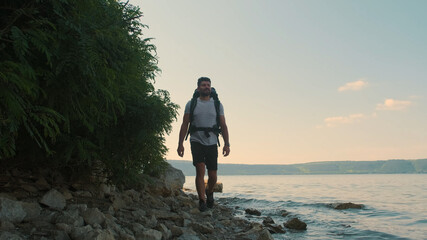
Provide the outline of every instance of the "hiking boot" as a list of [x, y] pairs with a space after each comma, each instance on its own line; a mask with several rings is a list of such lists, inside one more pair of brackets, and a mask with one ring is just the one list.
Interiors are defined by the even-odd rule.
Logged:
[[200, 212], [203, 212], [207, 210], [207, 205], [204, 200], [199, 200], [199, 208]]
[[206, 191], [207, 201], [207, 206], [208, 208], [212, 208], [214, 204], [214, 202], [213, 191], [212, 193], [208, 193], [208, 191], [206, 188], [205, 193]]

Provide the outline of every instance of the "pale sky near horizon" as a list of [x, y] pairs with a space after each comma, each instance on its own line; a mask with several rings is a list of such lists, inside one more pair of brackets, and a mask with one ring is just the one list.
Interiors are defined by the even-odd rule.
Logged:
[[287, 164], [322, 161], [407, 159], [427, 158], [427, 13], [427, 1], [366, 1], [313, 1], [302, 0], [288, 1], [270, 0], [262, 1], [248, 0], [188, 1], [130, 0], [131, 4], [140, 6], [144, 16], [140, 21], [150, 27], [143, 31], [144, 37], [155, 38], [150, 42], [157, 47], [158, 64], [162, 71], [156, 79], [155, 87], [169, 91], [172, 101], [180, 105], [178, 121], [173, 123], [173, 131], [165, 138], [169, 151], [166, 158], [173, 160], [191, 160], [190, 143], [185, 141], [185, 155], [181, 159], [176, 152], [179, 132], [185, 105], [189, 101], [196, 86], [197, 77], [206, 76], [210, 78], [224, 106], [226, 119], [230, 134], [231, 152], [229, 157], [219, 156], [219, 163], [266, 164]]

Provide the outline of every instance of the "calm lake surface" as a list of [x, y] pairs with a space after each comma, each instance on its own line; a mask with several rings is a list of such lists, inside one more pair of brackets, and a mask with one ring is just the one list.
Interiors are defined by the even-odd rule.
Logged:
[[[221, 204], [237, 209], [237, 216], [261, 223], [266, 216], [272, 217], [276, 224], [282, 224], [292, 217], [296, 217], [307, 223], [307, 231], [289, 231], [284, 234], [273, 234], [274, 239], [427, 239], [427, 174], [397, 174], [383, 175], [366, 174], [362, 175], [255, 175], [219, 176], [218, 181], [224, 184], [223, 193], [215, 193], [215, 199]], [[330, 203], [343, 203], [350, 202], [364, 205], [364, 209], [336, 210], [330, 207]], [[263, 212], [260, 217], [246, 215], [244, 211], [247, 208], [254, 208]], [[184, 188], [195, 189], [194, 176], [187, 176]], [[281, 217], [281, 210], [287, 210], [291, 214], [286, 217]]]

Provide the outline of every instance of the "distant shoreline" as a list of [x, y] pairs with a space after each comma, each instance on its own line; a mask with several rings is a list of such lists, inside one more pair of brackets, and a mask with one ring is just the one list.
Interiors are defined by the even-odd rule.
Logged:
[[[247, 164], [223, 164], [219, 163], [219, 170], [221, 171], [221, 175], [311, 175], [352, 174], [423, 174], [427, 173], [427, 159], [407, 160], [397, 160], [359, 161], [341, 161], [319, 162], [315, 162], [299, 164], [280, 165], [268, 164], [251, 165]], [[181, 160], [167, 160], [172, 166], [183, 171], [184, 175], [189, 176], [195, 176], [194, 167], [191, 161]]]

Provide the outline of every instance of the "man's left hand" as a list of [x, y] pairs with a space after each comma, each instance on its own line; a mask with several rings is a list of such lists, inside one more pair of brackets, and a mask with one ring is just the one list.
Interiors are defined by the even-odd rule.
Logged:
[[228, 146], [224, 146], [223, 149], [223, 156], [225, 157], [229, 155], [230, 151], [230, 147]]

